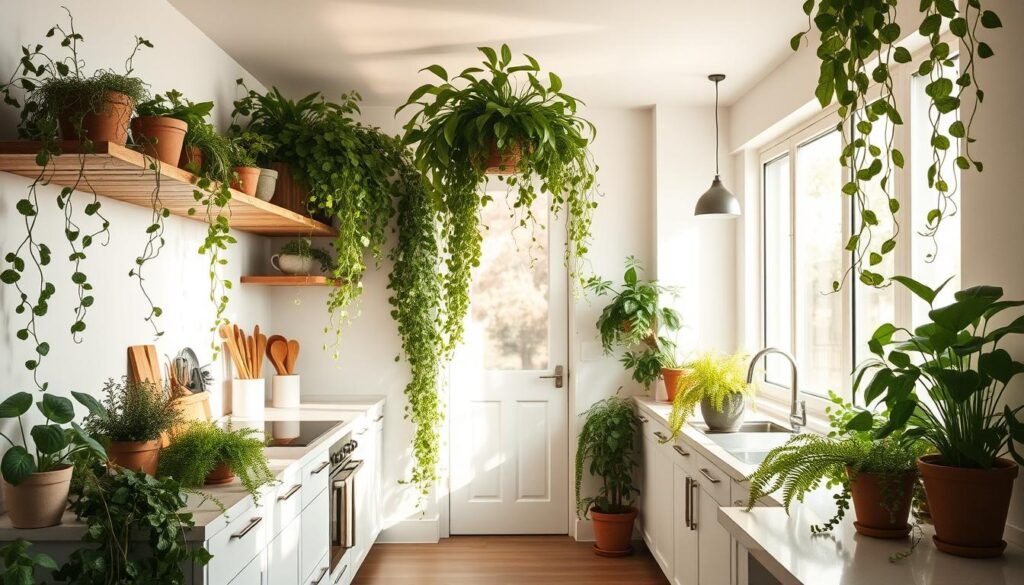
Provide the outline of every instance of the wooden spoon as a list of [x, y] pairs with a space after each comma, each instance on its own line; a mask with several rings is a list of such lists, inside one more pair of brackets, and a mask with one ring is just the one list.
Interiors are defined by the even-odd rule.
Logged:
[[268, 350], [269, 359], [274, 366], [279, 376], [288, 374], [285, 362], [288, 356], [288, 343], [282, 339], [275, 339], [269, 343]]
[[231, 358], [237, 375], [241, 379], [248, 377], [248, 372], [242, 359], [239, 347], [238, 347], [231, 327], [225, 324], [220, 327], [219, 332], [221, 337], [224, 341], [227, 351]]
[[285, 365], [289, 375], [293, 375], [296, 361], [300, 351], [300, 343], [296, 340], [289, 340], [287, 343], [288, 350]]
[[[255, 357], [257, 361], [257, 377], [262, 379], [262, 371], [263, 360], [266, 353], [267, 345], [267, 336], [257, 332], [256, 341], [257, 344]], [[257, 325], [257, 331], [259, 329]]]

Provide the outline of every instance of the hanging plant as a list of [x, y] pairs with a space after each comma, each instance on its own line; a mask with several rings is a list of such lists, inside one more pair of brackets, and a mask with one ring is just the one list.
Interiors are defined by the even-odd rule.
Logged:
[[[895, 249], [900, 227], [897, 215], [900, 206], [892, 191], [893, 169], [905, 167], [905, 155], [893, 146], [895, 127], [904, 123], [894, 100], [891, 65], [912, 63], [912, 56], [906, 48], [893, 45], [903, 36], [896, 19], [897, 0], [865, 0], [852, 4], [844, 0], [805, 0], [803, 10], [808, 17], [808, 29], [790, 39], [795, 51], [812, 26], [821, 33], [817, 52], [821, 65], [815, 95], [823, 108], [835, 101], [839, 104], [837, 129], [843, 137], [842, 164], [850, 173], [842, 192], [854, 198], [859, 213], [853, 234], [844, 247], [853, 255], [851, 265], [832, 287], [837, 292], [851, 275], [857, 275], [864, 284], [877, 287], [888, 286], [888, 279], [875, 268]], [[922, 17], [918, 32], [929, 40], [930, 53], [919, 65], [917, 73], [928, 78], [931, 162], [927, 169], [928, 185], [936, 191], [936, 206], [927, 212], [924, 235], [934, 239], [944, 219], [956, 213], [956, 183], [943, 174], [944, 163], [954, 146], [951, 137], [963, 143], [962, 152], [955, 155], [955, 165], [961, 170], [983, 170], [983, 164], [970, 155], [971, 129], [977, 109], [985, 97], [976, 77], [975, 59], [992, 57], [992, 49], [977, 37], [978, 28], [997, 28], [1002, 25], [996, 13], [982, 8], [981, 0], [968, 0], [961, 9], [955, 0], [921, 0], [919, 7]], [[966, 59], [961, 58], [962, 74], [954, 80], [945, 75], [954, 65], [949, 44], [941, 39], [945, 26], [963, 43]], [[886, 209], [871, 208], [866, 188], [876, 181], [886, 201]], [[977, 99], [970, 115], [961, 121], [959, 111], [965, 93], [973, 87]], [[890, 234], [879, 233], [880, 218], [884, 213], [891, 217], [894, 226]], [[942, 130], [945, 115], [955, 116], [947, 136]], [[877, 86], [878, 98], [871, 95]], [[876, 131], [882, 125], [881, 137]], [[927, 259], [934, 260], [935, 251]]]
[[[128, 123], [134, 106], [148, 97], [145, 85], [139, 78], [131, 76], [134, 57], [142, 47], [153, 47], [149, 41], [137, 36], [123, 73], [103, 69], [87, 75], [78, 48], [84, 37], [76, 31], [71, 13], [66, 8], [68, 25], [55, 25], [47, 31], [46, 38], [57, 37], [66, 56], [55, 58], [45, 53], [43, 44], [23, 46], [18, 68], [0, 88], [5, 103], [20, 109], [19, 137], [40, 142], [35, 161], [41, 170], [29, 186], [26, 197], [17, 202], [15, 208], [23, 219], [26, 234], [4, 258], [7, 265], [0, 273], [0, 281], [15, 288], [18, 298], [15, 313], [26, 316], [25, 324], [15, 333], [18, 338], [33, 345], [36, 355], [25, 363], [38, 389], [45, 391], [49, 386], [39, 378], [39, 367], [51, 346], [39, 336], [39, 320], [48, 314], [48, 303], [58, 289], [45, 274], [55, 251], [39, 238], [36, 229], [40, 204], [39, 188], [48, 184], [48, 176], [54, 171], [53, 158], [63, 154], [59, 137], [78, 142], [80, 163], [77, 176], [71, 185], [63, 187], [55, 199], [64, 216], [64, 235], [70, 250], [68, 254], [77, 300], [70, 328], [73, 341], [79, 343], [86, 328], [86, 313], [93, 304], [92, 285], [84, 269], [88, 249], [96, 242], [109, 243], [109, 222], [101, 210], [102, 205], [95, 194], [81, 193], [73, 197], [84, 179], [86, 155], [94, 151], [94, 142], [105, 140], [125, 144]], [[23, 104], [15, 97], [19, 89], [24, 91]]]

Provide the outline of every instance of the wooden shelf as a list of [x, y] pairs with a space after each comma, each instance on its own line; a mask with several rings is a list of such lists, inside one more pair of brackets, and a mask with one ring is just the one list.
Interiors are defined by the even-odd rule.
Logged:
[[275, 276], [242, 276], [240, 280], [242, 284], [250, 284], [268, 286], [332, 286], [339, 281], [336, 279], [324, 276], [300, 275], [277, 275]]
[[[149, 169], [144, 156], [140, 153], [123, 146], [104, 142], [95, 143], [94, 152], [80, 157], [80, 143], [72, 141], [61, 144], [65, 154], [54, 158], [44, 175], [47, 181], [63, 186], [75, 186], [79, 190], [141, 206], [150, 207], [152, 193], [156, 185], [156, 172]], [[232, 189], [232, 198], [229, 204], [231, 229], [267, 236], [332, 236], [337, 233], [328, 225]], [[160, 180], [160, 198], [163, 204], [172, 214], [198, 221], [206, 220], [197, 208], [197, 215], [189, 216], [187, 210], [198, 207], [193, 195], [195, 177], [191, 173], [170, 165], [163, 164], [159, 166]], [[34, 160], [40, 143], [20, 141], [16, 142], [0, 142], [0, 170], [35, 179], [41, 170]], [[79, 171], [84, 163], [84, 178], [79, 182]]]

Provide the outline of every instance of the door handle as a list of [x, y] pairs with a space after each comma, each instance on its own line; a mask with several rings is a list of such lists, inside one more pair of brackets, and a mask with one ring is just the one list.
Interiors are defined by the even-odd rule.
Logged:
[[564, 371], [564, 367], [561, 365], [556, 365], [554, 371], [554, 375], [547, 375], [539, 376], [539, 378], [544, 379], [555, 379], [555, 388], [563, 388]]
[[229, 540], [238, 539], [244, 538], [247, 534], [255, 528], [263, 519], [262, 517], [252, 517], [246, 527], [240, 531], [231, 535], [230, 536]]
[[694, 503], [693, 489], [698, 486], [698, 482], [691, 479], [690, 484], [687, 495], [687, 500], [689, 508], [690, 514], [690, 530], [692, 531], [697, 529], [697, 524], [693, 517]]
[[684, 509], [684, 522], [687, 528], [691, 527], [690, 526], [690, 487], [692, 480], [689, 476], [685, 476], [685, 486]]
[[316, 578], [311, 581], [311, 585], [318, 585], [323, 579], [329, 571], [329, 567], [321, 567], [320, 572]]
[[690, 453], [682, 448], [682, 447], [678, 445], [674, 445], [673, 448], [677, 453], [681, 456], [687, 457], [690, 456]]

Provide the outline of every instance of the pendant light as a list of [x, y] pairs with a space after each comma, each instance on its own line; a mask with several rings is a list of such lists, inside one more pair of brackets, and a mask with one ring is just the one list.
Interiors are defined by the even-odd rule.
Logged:
[[715, 83], [715, 116], [716, 138], [715, 142], [716, 148], [716, 173], [711, 186], [699, 199], [695, 208], [695, 215], [729, 218], [737, 217], [741, 215], [740, 203], [729, 190], [723, 186], [719, 174], [719, 128], [718, 105], [719, 95], [718, 84], [727, 77], [723, 74], [712, 74], [707, 78]]

